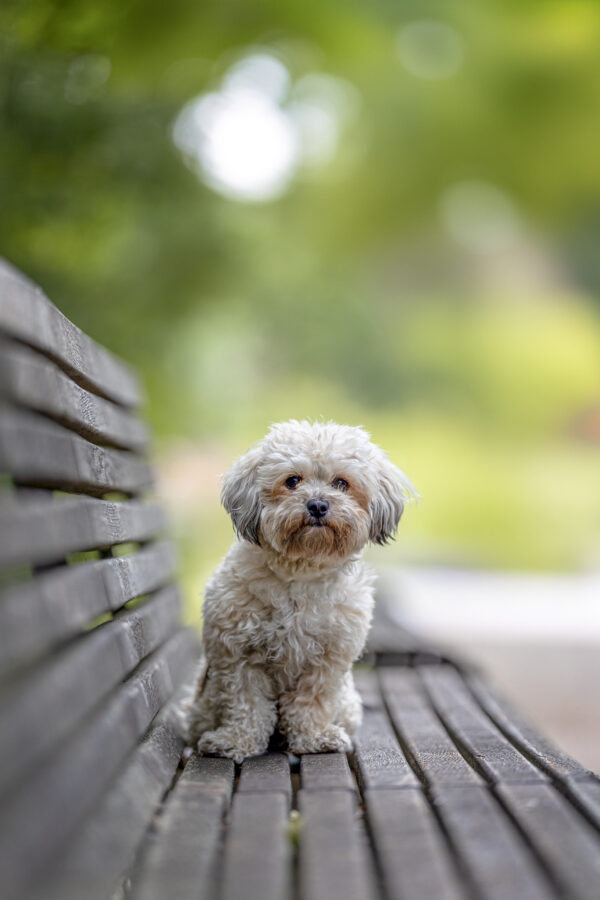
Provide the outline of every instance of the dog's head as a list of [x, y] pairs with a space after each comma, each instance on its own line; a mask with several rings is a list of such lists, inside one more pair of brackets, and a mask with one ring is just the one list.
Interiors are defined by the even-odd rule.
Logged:
[[310, 560], [343, 559], [356, 553], [369, 541], [380, 544], [386, 543], [396, 530], [406, 501], [416, 495], [407, 477], [388, 460], [384, 452], [370, 441], [369, 436], [362, 428], [323, 423], [290, 421], [272, 426], [264, 440], [250, 449], [224, 476], [221, 499], [241, 538], [262, 545], [266, 545], [290, 560]]

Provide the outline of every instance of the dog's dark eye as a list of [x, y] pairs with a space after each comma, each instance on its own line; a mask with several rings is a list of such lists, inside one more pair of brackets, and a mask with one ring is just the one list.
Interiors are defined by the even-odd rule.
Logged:
[[340, 477], [336, 477], [332, 482], [332, 486], [342, 491], [347, 491], [349, 487], [349, 483], [344, 479]]
[[285, 486], [290, 490], [294, 490], [297, 486], [302, 480], [301, 476], [294, 475], [287, 478], [285, 482]]

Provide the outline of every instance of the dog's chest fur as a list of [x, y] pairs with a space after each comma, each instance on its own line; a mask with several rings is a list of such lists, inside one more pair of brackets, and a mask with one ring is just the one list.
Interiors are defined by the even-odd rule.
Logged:
[[349, 664], [359, 651], [371, 617], [361, 603], [357, 604], [353, 586], [348, 578], [341, 577], [313, 582], [274, 583], [271, 578], [266, 585], [262, 578], [248, 585], [248, 590], [259, 602], [267, 600], [249, 642], [260, 654], [267, 668], [281, 690], [291, 689], [305, 670], [342, 660]]
[[[243, 552], [246, 577], [243, 584], [236, 580], [231, 584], [231, 566], [227, 567], [229, 578], [223, 578], [225, 571], [217, 572], [207, 592], [207, 626], [227, 630], [231, 639], [239, 643], [241, 655], [251, 659], [253, 664], [264, 666], [280, 691], [293, 689], [301, 675], [315, 666], [349, 664], [361, 653], [370, 621], [373, 602], [372, 574], [362, 564], [356, 562], [337, 572], [325, 572], [319, 575], [300, 573], [295, 577], [273, 571], [258, 554], [254, 554], [254, 566], [248, 567], [248, 549], [239, 544], [230, 553]], [[224, 611], [218, 597], [232, 600], [235, 593], [235, 602], [226, 621], [219, 621]]]

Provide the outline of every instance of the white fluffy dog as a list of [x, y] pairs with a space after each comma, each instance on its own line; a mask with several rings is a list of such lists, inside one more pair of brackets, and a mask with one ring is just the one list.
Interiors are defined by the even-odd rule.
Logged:
[[360, 427], [292, 421], [272, 426], [264, 440], [249, 450], [224, 476], [221, 501], [232, 518], [238, 538], [207, 585], [204, 609], [204, 661], [189, 716], [190, 735], [199, 752], [229, 757], [236, 761], [265, 752], [276, 725], [285, 736], [290, 750], [296, 754], [350, 749], [350, 736], [361, 722], [361, 702], [354, 686], [351, 667], [363, 650], [373, 610], [373, 575], [359, 560], [367, 541], [383, 544], [395, 533], [406, 500], [415, 495], [410, 483]]

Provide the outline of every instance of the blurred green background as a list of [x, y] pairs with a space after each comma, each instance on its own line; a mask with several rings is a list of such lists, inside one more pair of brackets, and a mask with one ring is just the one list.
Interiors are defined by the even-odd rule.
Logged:
[[0, 12], [1, 138], [0, 252], [35, 279], [79, 327], [142, 369], [156, 436], [160, 485], [180, 540], [190, 615], [195, 616], [204, 578], [231, 541], [231, 528], [218, 504], [218, 474], [275, 420], [318, 416], [365, 426], [413, 480], [424, 500], [407, 511], [398, 542], [373, 558], [513, 569], [573, 570], [597, 566], [600, 556], [600, 6], [596, 0], [318, 1], [128, 2], [124, 0], [4, 1]]

